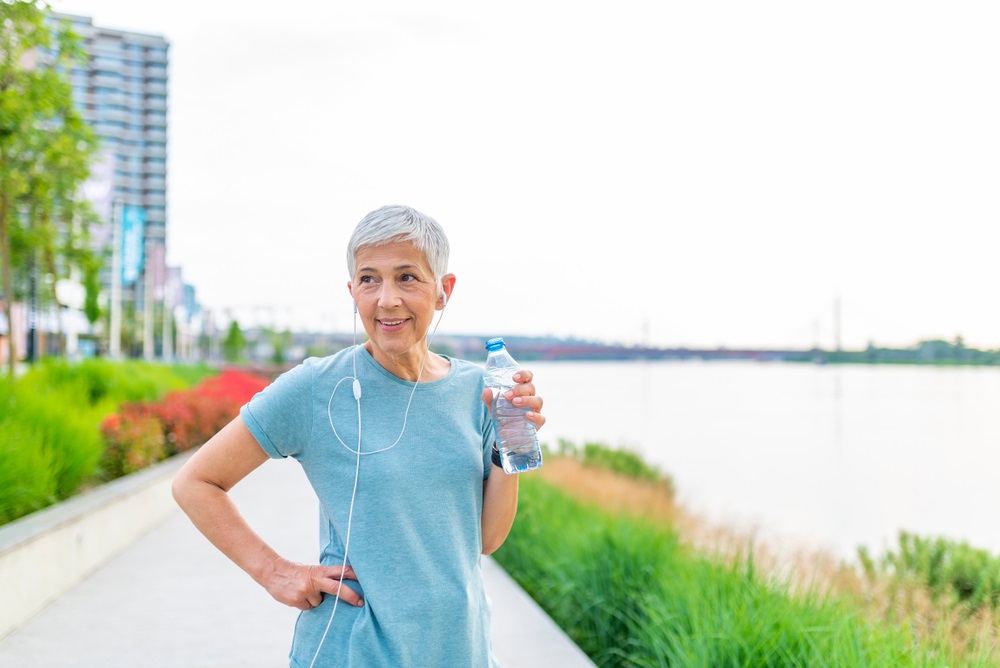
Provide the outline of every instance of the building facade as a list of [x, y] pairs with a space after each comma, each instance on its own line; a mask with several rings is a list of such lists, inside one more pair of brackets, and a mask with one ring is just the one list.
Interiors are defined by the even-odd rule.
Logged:
[[144, 209], [145, 215], [145, 239], [152, 245], [165, 246], [167, 219], [167, 163], [169, 42], [162, 36], [105, 28], [93, 25], [92, 18], [65, 14], [55, 14], [56, 19], [69, 21], [73, 29], [82, 39], [82, 45], [89, 62], [75, 67], [70, 72], [74, 100], [84, 119], [93, 127], [100, 139], [105, 155], [113, 156], [113, 199], [120, 204]]
[[[143, 355], [168, 354], [159, 331], [153, 332], [153, 320], [160, 319], [162, 323], [177, 304], [171, 304], [169, 295], [177, 292], [165, 265], [168, 221], [167, 187], [169, 43], [163, 36], [95, 26], [91, 17], [54, 13], [53, 20], [68, 22], [79, 37], [87, 60], [76, 65], [68, 72], [76, 107], [101, 140], [99, 157], [91, 173], [103, 195], [92, 200], [104, 224], [93, 233], [98, 247], [111, 247], [113, 236], [112, 218], [122, 221], [125, 230], [123, 278], [120, 299], [127, 313], [144, 315], [125, 326], [132, 340], [143, 339]], [[112, 300], [112, 269], [110, 259], [103, 280], [106, 292]], [[142, 337], [136, 336], [138, 320], [142, 320]], [[130, 246], [138, 234], [140, 241], [137, 249]], [[137, 354], [133, 348], [123, 354]]]

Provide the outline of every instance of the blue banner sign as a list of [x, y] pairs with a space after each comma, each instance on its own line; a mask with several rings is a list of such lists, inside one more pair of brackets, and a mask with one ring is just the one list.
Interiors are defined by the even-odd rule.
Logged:
[[122, 220], [122, 243], [121, 247], [122, 271], [122, 285], [130, 285], [136, 282], [142, 270], [144, 261], [144, 231], [146, 220], [146, 213], [143, 208], [134, 206], [124, 206]]

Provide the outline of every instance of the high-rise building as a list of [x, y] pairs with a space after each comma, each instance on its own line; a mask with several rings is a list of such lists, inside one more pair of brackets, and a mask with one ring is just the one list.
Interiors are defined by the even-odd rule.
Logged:
[[118, 203], [145, 209], [146, 239], [154, 244], [165, 245], [167, 185], [168, 79], [169, 43], [163, 36], [93, 26], [92, 18], [57, 13], [54, 18], [69, 21], [73, 29], [82, 39], [82, 46], [90, 62], [73, 67], [70, 74], [74, 100], [86, 121], [95, 129], [103, 148], [114, 155], [113, 196]]
[[[100, 160], [93, 173], [104, 173], [107, 180], [108, 209], [98, 212], [106, 222], [110, 222], [112, 201], [120, 218], [125, 220], [125, 228], [135, 234], [140, 226], [142, 242], [135, 250], [143, 265], [128, 265], [135, 257], [126, 260], [123, 300], [150, 315], [151, 301], [162, 302], [166, 287], [167, 166], [169, 42], [162, 36], [95, 26], [89, 17], [56, 13], [53, 20], [69, 22], [81, 41], [87, 61], [73, 66], [69, 73], [75, 104], [101, 140]], [[153, 343], [152, 317], [146, 317], [143, 352], [150, 357]], [[110, 245], [111, 225], [97, 235], [99, 243]], [[105, 281], [106, 288], [111, 284], [111, 269], [109, 265]]]

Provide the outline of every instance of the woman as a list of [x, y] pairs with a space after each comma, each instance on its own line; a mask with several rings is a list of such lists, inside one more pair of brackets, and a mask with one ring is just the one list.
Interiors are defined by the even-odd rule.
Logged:
[[[517, 509], [517, 475], [507, 475], [495, 464], [493, 430], [488, 409], [490, 390], [484, 388], [480, 366], [429, 352], [428, 334], [435, 312], [444, 310], [457, 278], [447, 272], [448, 240], [435, 220], [407, 207], [391, 206], [372, 212], [357, 225], [348, 246], [349, 289], [369, 340], [324, 359], [312, 358], [283, 375], [241, 409], [241, 415], [205, 444], [183, 467], [173, 485], [175, 499], [209, 540], [282, 603], [300, 609], [290, 655], [291, 667], [324, 666], [492, 666], [489, 607], [483, 589], [479, 555], [495, 551], [508, 535]], [[248, 527], [226, 492], [268, 458], [296, 457], [320, 500], [322, 549], [318, 565], [296, 564], [281, 557]], [[538, 428], [545, 423], [530, 371], [522, 370], [510, 397]]]

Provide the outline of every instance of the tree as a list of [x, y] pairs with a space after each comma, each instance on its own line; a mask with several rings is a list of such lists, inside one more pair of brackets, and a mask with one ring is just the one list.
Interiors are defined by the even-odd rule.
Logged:
[[293, 335], [287, 328], [282, 331], [268, 327], [264, 327], [260, 329], [261, 337], [269, 341], [271, 345], [271, 354], [270, 361], [274, 364], [283, 364], [286, 360], [287, 354], [293, 343]]
[[231, 362], [236, 362], [242, 359], [244, 351], [246, 347], [246, 339], [239, 325], [238, 321], [233, 320], [230, 324], [225, 338], [223, 342], [223, 355], [225, 360]]
[[[41, 264], [51, 277], [52, 299], [57, 302], [54, 287], [60, 272], [68, 271], [67, 258], [84, 265], [88, 249], [79, 241], [86, 236], [86, 205], [78, 203], [76, 192], [89, 173], [89, 161], [96, 147], [96, 139], [73, 106], [72, 89], [65, 76], [65, 67], [80, 54], [77, 37], [65, 27], [55, 27], [47, 21], [47, 8], [36, 0], [0, 0], [0, 267], [0, 288], [3, 292], [5, 313], [9, 323], [16, 293], [15, 270], [23, 272]], [[13, 335], [8, 338], [10, 374], [14, 373], [15, 360]]]

